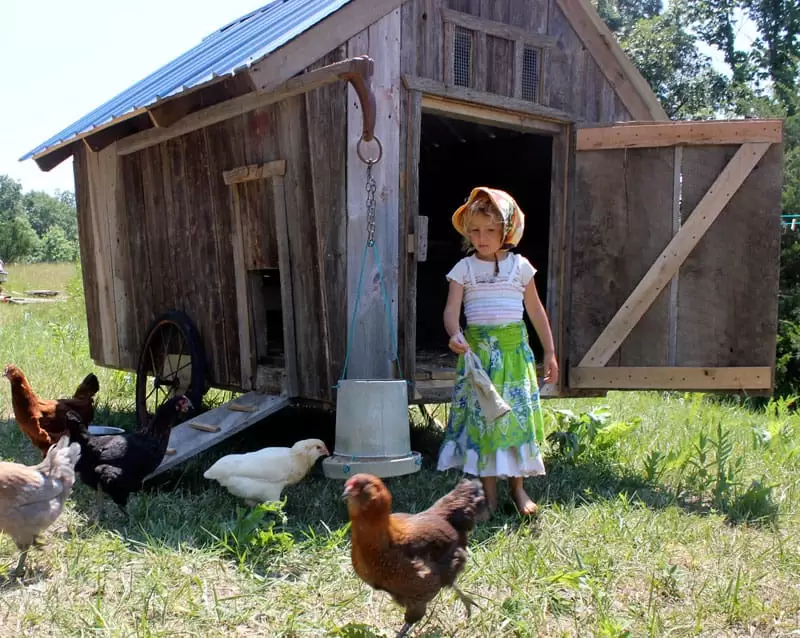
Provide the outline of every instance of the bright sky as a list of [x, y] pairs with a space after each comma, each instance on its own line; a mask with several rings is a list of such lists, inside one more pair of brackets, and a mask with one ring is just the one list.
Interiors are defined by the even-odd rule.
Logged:
[[[267, 4], [267, 0], [139, 0], [135, 2], [105, 0], [5, 0], [0, 23], [0, 77], [4, 78], [0, 104], [0, 172], [20, 181], [24, 190], [74, 190], [71, 158], [49, 172], [42, 172], [33, 160], [18, 161], [19, 157], [145, 76], [189, 49], [215, 30], [256, 8]], [[745, 25], [742, 34], [745, 47], [751, 38], [752, 25]]]
[[113, 0], [5, 0], [0, 21], [0, 77], [4, 78], [0, 98], [0, 174], [7, 174], [22, 183], [23, 190], [74, 190], [71, 158], [49, 172], [42, 172], [33, 160], [17, 161], [27, 152], [134, 83], [186, 51], [215, 30], [268, 2], [264, 0], [139, 0], [132, 2]]

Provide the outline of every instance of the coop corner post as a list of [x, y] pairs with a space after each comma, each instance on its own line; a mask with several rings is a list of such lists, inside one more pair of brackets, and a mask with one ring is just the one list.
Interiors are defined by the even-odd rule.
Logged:
[[[374, 137], [380, 140], [383, 157], [370, 168], [377, 187], [375, 243], [390, 307], [392, 331], [397, 334], [399, 235], [400, 54], [400, 11], [396, 9], [348, 41], [347, 54], [350, 58], [367, 55], [374, 61], [371, 85], [374, 96]], [[351, 83], [348, 92], [347, 119], [348, 152], [347, 159], [347, 318], [353, 317], [364, 248], [367, 238], [367, 164], [359, 158], [359, 151], [370, 158], [377, 153], [375, 142], [361, 141], [368, 139], [369, 114], [363, 111], [362, 104], [371, 104], [373, 100], [362, 101], [363, 92], [356, 92], [357, 83]], [[391, 379], [394, 352], [376, 265], [371, 250], [367, 260], [354, 328], [347, 372], [347, 378], [376, 379]]]

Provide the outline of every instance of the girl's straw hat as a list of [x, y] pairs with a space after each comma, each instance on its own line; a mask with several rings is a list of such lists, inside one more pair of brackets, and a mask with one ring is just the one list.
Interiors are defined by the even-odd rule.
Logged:
[[505, 233], [503, 243], [503, 247], [515, 247], [521, 239], [524, 231], [524, 215], [513, 197], [504, 191], [483, 186], [474, 188], [465, 204], [459, 207], [452, 216], [452, 224], [461, 235], [468, 237], [468, 232], [464, 225], [464, 216], [471, 203], [482, 193], [486, 194], [500, 213], [504, 221], [505, 227]]

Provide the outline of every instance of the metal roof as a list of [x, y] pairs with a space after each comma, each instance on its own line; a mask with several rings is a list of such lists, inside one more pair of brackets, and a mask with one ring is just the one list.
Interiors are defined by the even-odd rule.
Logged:
[[160, 100], [250, 65], [288, 42], [352, 0], [274, 0], [264, 6], [251, 12], [221, 28], [205, 38], [196, 46], [94, 110], [24, 155], [19, 161], [27, 159], [47, 149], [138, 109], [149, 106]]

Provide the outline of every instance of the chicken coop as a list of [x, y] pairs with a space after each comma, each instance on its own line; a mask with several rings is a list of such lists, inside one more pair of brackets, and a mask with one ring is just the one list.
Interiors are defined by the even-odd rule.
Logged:
[[[449, 216], [477, 184], [511, 191], [526, 214], [526, 230], [519, 249], [538, 268], [537, 285], [551, 322], [562, 372], [558, 385], [542, 387], [543, 396], [598, 395], [613, 389], [673, 389], [769, 393], [773, 385], [776, 334], [783, 132], [781, 120], [673, 122], [587, 0], [275, 0], [212, 33], [199, 44], [28, 153], [46, 171], [72, 156], [91, 354], [97, 365], [135, 372], [140, 416], [180, 389], [196, 400], [209, 387], [244, 391], [205, 432], [176, 428], [177, 454], [164, 460], [164, 469], [297, 399], [333, 406], [336, 382], [343, 369], [350, 319], [356, 309], [347, 377], [382, 380], [398, 374], [409, 381], [411, 402], [438, 402], [451, 397], [455, 364], [442, 323], [449, 268], [463, 255]], [[368, 260], [359, 304], [355, 304], [367, 232], [368, 163], [375, 182], [376, 237], [390, 314], [390, 331], [376, 264]]]

